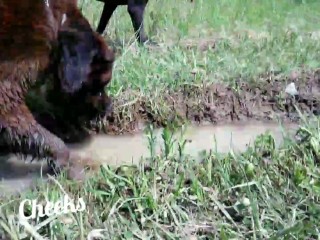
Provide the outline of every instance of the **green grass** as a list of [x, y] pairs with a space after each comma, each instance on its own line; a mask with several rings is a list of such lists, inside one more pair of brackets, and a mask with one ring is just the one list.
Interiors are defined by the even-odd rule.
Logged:
[[[36, 191], [27, 191], [20, 196], [2, 199], [0, 227], [14, 239], [19, 239], [18, 234], [25, 234], [21, 226], [17, 226], [17, 206], [24, 198], [55, 201], [66, 192], [75, 198], [83, 197], [87, 205], [85, 212], [62, 215], [57, 219], [38, 219], [32, 223], [31, 229], [38, 225], [44, 225], [38, 232], [52, 239], [62, 239], [63, 234], [69, 239], [85, 239], [91, 229], [104, 229], [105, 239], [319, 239], [320, 179], [319, 163], [320, 149], [320, 129], [318, 120], [311, 126], [306, 120], [298, 134], [304, 141], [287, 138], [278, 150], [274, 146], [274, 139], [267, 133], [256, 139], [254, 146], [240, 154], [233, 153], [221, 154], [213, 152], [205, 154], [200, 164], [190, 157], [183, 154], [183, 140], [180, 152], [173, 152], [169, 132], [165, 131], [163, 144], [167, 150], [157, 157], [150, 149], [150, 159], [146, 159], [137, 167], [121, 167], [115, 170], [105, 166], [97, 176], [80, 186], [61, 177], [48, 183], [41, 183]], [[160, 44], [156, 49], [140, 48], [133, 42], [133, 31], [131, 22], [124, 6], [118, 9], [108, 27], [108, 41], [112, 40], [118, 52], [112, 83], [108, 90], [115, 98], [116, 111], [124, 113], [123, 118], [138, 110], [129, 107], [134, 102], [141, 101], [146, 103], [157, 116], [166, 119], [172, 112], [166, 97], [173, 91], [179, 91], [186, 86], [205, 86], [219, 82], [234, 86], [237, 79], [255, 86], [270, 86], [277, 80], [285, 83], [292, 72], [303, 70], [315, 70], [320, 67], [319, 20], [320, 1], [250, 0], [196, 0], [193, 5], [186, 0], [151, 0], [146, 13], [146, 29], [149, 36]], [[83, 0], [80, 4], [92, 24], [97, 25], [102, 6], [99, 2]], [[271, 71], [277, 71], [281, 76], [268, 82], [262, 75]], [[205, 43], [216, 43], [213, 49], [204, 50]], [[150, 131], [146, 134], [153, 143], [152, 136]], [[308, 82], [308, 78], [302, 77], [301, 81]]]
[[[73, 182], [69, 182], [60, 177], [55, 181], [39, 184], [38, 191], [28, 191], [8, 204], [8, 198], [2, 202], [0, 226], [7, 228], [11, 235], [11, 239], [19, 239], [18, 235], [24, 232], [16, 226], [17, 207], [22, 199], [37, 199], [40, 203], [46, 200], [57, 201], [66, 192], [75, 200], [82, 196], [86, 204], [85, 212], [60, 215], [56, 220], [55, 217], [39, 219], [29, 223], [34, 227], [43, 225], [38, 232], [52, 239], [61, 239], [63, 234], [69, 239], [84, 239], [92, 229], [104, 229], [104, 239], [319, 239], [320, 201], [320, 171], [317, 165], [320, 154], [319, 121], [312, 125], [306, 123], [300, 128], [295, 141], [287, 137], [279, 148], [275, 149], [275, 139], [267, 133], [259, 136], [251, 147], [241, 154], [231, 152], [223, 155], [215, 152], [203, 153], [201, 164], [183, 153], [183, 137], [179, 143], [170, 141], [170, 132], [165, 128], [161, 140], [164, 150], [161, 155], [150, 154], [150, 158], [146, 159], [137, 167], [124, 166], [114, 169], [104, 166], [99, 175], [80, 186]], [[154, 141], [151, 128], [146, 133], [151, 145]], [[173, 151], [173, 146], [179, 144], [181, 151]]]
[[[131, 48], [129, 46], [134, 38], [131, 21], [125, 7], [119, 7], [111, 20], [107, 30], [108, 37], [115, 41], [123, 41], [123, 54], [117, 57], [111, 91], [114, 95], [121, 97], [120, 90], [130, 88], [148, 96], [153, 95], [155, 89], [160, 92], [168, 88], [178, 89], [185, 84], [199, 84], [220, 81], [232, 82], [236, 76], [252, 78], [271, 70], [287, 73], [298, 68], [306, 67], [319, 68], [319, 53], [320, 45], [318, 39], [314, 39], [319, 29], [318, 25], [320, 14], [317, 10], [320, 5], [318, 1], [302, 1], [309, 4], [296, 3], [297, 1], [284, 0], [256, 1], [242, 0], [230, 1], [226, 0], [218, 1], [197, 0], [194, 5], [185, 0], [179, 0], [172, 7], [169, 0], [151, 1], [146, 11], [145, 20], [147, 33], [162, 46], [158, 51], [154, 50]], [[83, 0], [83, 10], [93, 25], [97, 27], [102, 4], [91, 1], [88, 3]], [[204, 53], [196, 49], [186, 50], [184, 46], [188, 43], [192, 45], [197, 45], [199, 41], [208, 39], [217, 41], [215, 49]], [[200, 69], [196, 80], [190, 72], [194, 69]]]
[[[237, 80], [257, 86], [264, 86], [270, 76], [260, 77], [268, 73], [275, 72], [279, 75], [275, 80], [272, 76], [268, 84], [271, 88], [276, 81], [287, 84], [288, 78], [295, 72], [314, 70], [320, 68], [320, 47], [318, 22], [320, 18], [320, 14], [317, 10], [320, 5], [319, 1], [305, 1], [275, 0], [266, 1], [232, 0], [212, 1], [198, 0], [191, 4], [188, 0], [179, 0], [172, 6], [170, 0], [150, 1], [145, 16], [146, 31], [152, 39], [159, 43], [160, 47], [156, 48], [140, 48], [133, 42], [134, 36], [131, 20], [125, 6], [118, 8], [112, 18], [106, 32], [108, 36], [108, 42], [117, 49], [117, 55], [112, 82], [107, 91], [114, 97], [115, 112], [118, 118], [126, 118], [127, 122], [134, 121], [136, 109], [142, 105], [146, 107], [149, 113], [161, 123], [172, 118], [172, 101], [169, 101], [171, 95], [189, 87], [192, 94], [194, 88], [201, 88], [218, 82], [235, 87]], [[102, 5], [100, 2], [88, 1], [83, 0], [80, 5], [92, 24], [96, 27], [98, 23]], [[309, 80], [304, 77], [298, 81], [303, 82]]]

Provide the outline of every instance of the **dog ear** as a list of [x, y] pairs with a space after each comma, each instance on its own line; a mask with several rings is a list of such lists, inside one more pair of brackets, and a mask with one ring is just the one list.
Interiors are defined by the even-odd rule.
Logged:
[[87, 31], [73, 31], [63, 30], [65, 31], [60, 31], [58, 35], [59, 53], [58, 61], [59, 77], [61, 84], [62, 90], [68, 93], [73, 93], [79, 90], [86, 81], [91, 70], [91, 64], [95, 55], [97, 54], [97, 44], [94, 37], [93, 32]]

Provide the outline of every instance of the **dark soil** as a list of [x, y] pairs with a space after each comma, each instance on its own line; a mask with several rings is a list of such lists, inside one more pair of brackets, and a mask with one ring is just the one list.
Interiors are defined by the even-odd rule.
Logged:
[[[254, 80], [239, 78], [232, 86], [220, 83], [197, 87], [197, 86], [186, 85], [178, 91], [169, 91], [163, 94], [161, 99], [157, 99], [158, 102], [157, 109], [151, 106], [147, 98], [142, 97], [130, 105], [127, 104], [132, 96], [139, 96], [139, 93], [131, 91], [122, 92], [123, 99], [114, 99], [114, 110], [110, 116], [102, 122], [91, 125], [90, 132], [104, 132], [110, 134], [116, 134], [131, 133], [136, 131], [140, 131], [142, 126], [146, 123], [152, 123], [159, 127], [174, 123], [178, 125], [186, 121], [190, 121], [197, 124], [208, 123], [216, 124], [250, 120], [273, 121], [280, 119], [284, 121], [299, 122], [299, 115], [295, 107], [304, 114], [311, 115], [318, 115], [320, 111], [320, 71], [316, 71], [306, 71], [294, 74], [290, 77], [285, 77], [281, 74], [269, 73]], [[53, 121], [51, 116], [37, 115], [40, 122], [52, 131], [64, 139], [70, 142], [85, 138], [81, 131], [73, 130], [73, 133], [67, 132], [69, 124], [61, 122], [57, 124], [58, 120]], [[285, 88], [290, 82], [294, 82], [299, 93], [299, 95], [293, 97], [285, 93]]]

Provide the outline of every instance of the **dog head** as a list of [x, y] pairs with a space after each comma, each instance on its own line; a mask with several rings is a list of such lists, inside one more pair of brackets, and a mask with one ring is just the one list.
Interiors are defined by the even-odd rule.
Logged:
[[114, 58], [114, 53], [109, 48], [102, 37], [92, 29], [88, 22], [79, 11], [73, 9], [61, 16], [61, 25], [58, 32], [57, 41], [57, 47], [55, 53], [54, 71], [56, 75], [56, 79], [53, 91], [60, 106], [68, 108], [68, 116], [72, 115], [79, 120], [90, 121], [104, 116], [111, 111], [111, 99], [105, 92], [105, 87], [111, 82]]

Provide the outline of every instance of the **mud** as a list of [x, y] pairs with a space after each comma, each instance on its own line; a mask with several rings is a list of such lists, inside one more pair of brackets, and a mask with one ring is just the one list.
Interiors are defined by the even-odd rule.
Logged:
[[[248, 122], [250, 123], [232, 124], [214, 126], [188, 127], [184, 135], [183, 139], [188, 140], [184, 153], [192, 156], [197, 159], [200, 155], [198, 154], [203, 150], [209, 151], [211, 150], [226, 153], [231, 149], [235, 151], [242, 151], [246, 149], [258, 135], [268, 131], [274, 136], [277, 145], [281, 143], [284, 132], [288, 131], [289, 133], [296, 129], [296, 125], [287, 125], [284, 130], [279, 124], [258, 122]], [[150, 157], [150, 152], [148, 148], [148, 140], [145, 134], [140, 133], [138, 134], [131, 134], [119, 136], [114, 136], [98, 135], [94, 137], [88, 142], [84, 144], [76, 144], [68, 145], [75, 151], [81, 153], [90, 153], [102, 162], [113, 166], [117, 166], [125, 164], [137, 164], [142, 157], [146, 158]], [[6, 156], [0, 162], [0, 176], [3, 180], [0, 186], [4, 188], [0, 193], [7, 194], [17, 192], [34, 185], [36, 180], [41, 177], [41, 170], [43, 170], [42, 174], [46, 175], [47, 170], [46, 165], [40, 162], [31, 163], [25, 163], [15, 155], [10, 157]], [[156, 150], [156, 154], [160, 154], [163, 147], [163, 141], [161, 137], [162, 131], [156, 129], [155, 136], [157, 137]], [[178, 141], [181, 136], [177, 134], [173, 137]]]
[[[296, 107], [306, 116], [315, 115], [319, 115], [320, 111], [320, 70], [310, 71], [293, 72], [289, 75], [285, 75], [280, 73], [268, 73], [260, 76], [256, 79], [246, 79], [239, 77], [232, 86], [221, 83], [199, 86], [187, 85], [182, 89], [174, 91], [169, 91], [161, 95], [155, 100], [156, 102], [150, 103], [147, 98], [141, 98], [132, 102], [132, 95], [136, 98], [140, 94], [130, 91], [121, 94], [122, 99], [114, 99], [114, 113], [102, 124], [96, 126], [96, 130], [111, 134], [122, 134], [122, 133], [139, 131], [144, 122], [151, 122], [160, 128], [170, 123], [180, 124], [189, 121], [194, 124], [213, 123], [211, 124], [230, 123], [234, 123], [252, 120], [273, 122], [279, 120], [286, 122], [299, 122], [300, 117]], [[295, 83], [299, 95], [293, 97], [284, 92], [286, 87], [291, 82]], [[162, 106], [160, 110], [152, 106]]]

